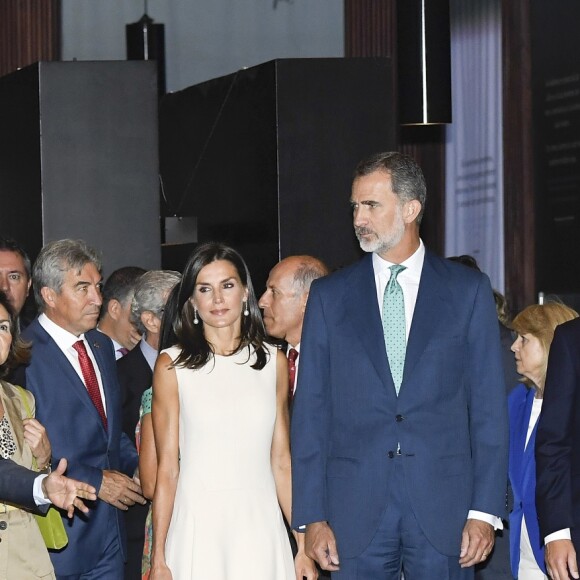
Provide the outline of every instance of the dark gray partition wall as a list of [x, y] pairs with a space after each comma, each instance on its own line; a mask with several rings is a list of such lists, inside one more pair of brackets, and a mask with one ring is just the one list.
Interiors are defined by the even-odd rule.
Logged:
[[105, 275], [123, 265], [137, 265], [147, 268], [158, 268], [161, 262], [160, 251], [156, 70], [154, 62], [44, 62], [33, 65], [0, 79], [0, 233], [17, 238], [34, 258], [45, 242], [66, 237], [83, 239], [103, 252]]
[[162, 99], [160, 107], [160, 166], [164, 196], [162, 211], [165, 216], [193, 217], [197, 227], [191, 229], [191, 246], [171, 245], [173, 224], [168, 230], [163, 256], [165, 266], [179, 268], [194, 243], [215, 239], [229, 242], [239, 249], [247, 259], [258, 290], [262, 289], [271, 266], [279, 259], [292, 254], [309, 253], [320, 257], [336, 268], [353, 262], [360, 254], [352, 229], [349, 200], [353, 169], [359, 160], [370, 153], [395, 148], [395, 117], [390, 58], [361, 59], [286, 59], [276, 60], [167, 95]]

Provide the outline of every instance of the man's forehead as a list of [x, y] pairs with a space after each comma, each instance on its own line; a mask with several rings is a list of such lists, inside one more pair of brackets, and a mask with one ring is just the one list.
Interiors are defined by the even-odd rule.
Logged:
[[75, 267], [73, 268], [68, 268], [65, 273], [65, 279], [74, 283], [81, 281], [92, 283], [98, 283], [102, 281], [102, 277], [96, 266], [90, 262], [85, 264], [80, 268]]
[[8, 250], [0, 250], [0, 269], [14, 271], [18, 271], [23, 273], [27, 273], [26, 272], [24, 260], [19, 253]]

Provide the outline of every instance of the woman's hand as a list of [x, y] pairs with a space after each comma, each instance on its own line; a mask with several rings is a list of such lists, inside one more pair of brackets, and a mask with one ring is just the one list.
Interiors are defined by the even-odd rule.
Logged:
[[51, 458], [51, 446], [44, 426], [39, 421], [34, 418], [23, 419], [24, 431], [24, 438], [30, 447], [33, 455], [36, 460], [37, 465], [40, 470], [45, 469]]
[[149, 580], [172, 580], [172, 574], [170, 570], [164, 562], [163, 564], [153, 564], [150, 571]]
[[303, 550], [299, 550], [296, 556], [295, 560], [295, 564], [296, 580], [303, 580], [304, 576], [308, 580], [316, 580], [318, 577], [318, 572], [314, 561], [305, 554]]

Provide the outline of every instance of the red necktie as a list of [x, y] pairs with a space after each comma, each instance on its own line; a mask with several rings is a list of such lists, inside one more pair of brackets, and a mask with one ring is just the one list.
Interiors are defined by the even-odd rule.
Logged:
[[287, 356], [288, 360], [289, 382], [289, 398], [292, 399], [294, 395], [295, 389], [296, 367], [296, 361], [298, 357], [298, 351], [293, 348], [289, 348]]
[[81, 339], [72, 346], [77, 351], [82, 373], [87, 390], [90, 397], [102, 420], [105, 429], [107, 429], [107, 418], [104, 409], [97, 378], [93, 364], [88, 355], [84, 342]]

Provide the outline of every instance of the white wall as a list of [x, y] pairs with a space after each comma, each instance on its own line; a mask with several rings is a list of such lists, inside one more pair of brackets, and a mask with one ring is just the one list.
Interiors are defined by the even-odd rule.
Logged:
[[[154, 21], [165, 25], [166, 45], [166, 78], [168, 91], [173, 91], [276, 58], [321, 57], [344, 57], [344, 8], [342, 0], [149, 0], [147, 12]], [[62, 0], [62, 60], [122, 60], [126, 59], [125, 38], [125, 24], [136, 22], [144, 13], [144, 3], [139, 0]]]

